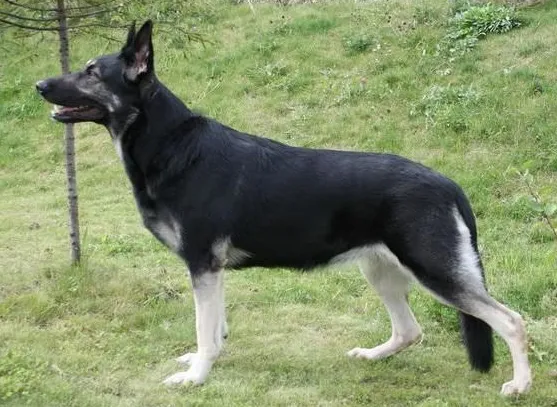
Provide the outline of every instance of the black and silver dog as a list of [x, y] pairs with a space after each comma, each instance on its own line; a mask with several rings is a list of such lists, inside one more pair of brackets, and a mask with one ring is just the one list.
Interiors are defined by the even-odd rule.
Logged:
[[163, 243], [185, 260], [191, 275], [196, 308], [197, 352], [183, 355], [177, 360], [190, 365], [189, 370], [171, 375], [165, 383], [203, 383], [220, 352], [227, 333], [224, 298], [223, 269], [255, 266], [308, 268], [340, 262], [355, 261], [370, 284], [374, 286], [389, 312], [392, 323], [392, 336], [387, 342], [371, 349], [356, 348], [348, 352], [349, 356], [373, 360], [388, 357], [420, 340], [422, 332], [406, 300], [411, 282], [417, 281], [442, 302], [453, 306], [460, 311], [463, 335], [472, 368], [488, 371], [493, 363], [492, 327], [507, 342], [513, 359], [514, 378], [502, 386], [502, 394], [526, 393], [531, 384], [526, 335], [522, 318], [493, 299], [485, 289], [483, 269], [477, 247], [475, 219], [467, 198], [455, 183], [426, 167], [394, 155], [298, 148], [240, 132], [192, 112], [158, 80], [155, 74], [151, 22], [147, 21], [137, 33], [133, 25], [121, 52], [90, 60], [83, 71], [40, 81], [36, 86], [41, 95], [56, 106], [52, 118], [64, 123], [93, 122], [104, 125], [109, 131], [132, 184], [136, 201], [146, 227]]

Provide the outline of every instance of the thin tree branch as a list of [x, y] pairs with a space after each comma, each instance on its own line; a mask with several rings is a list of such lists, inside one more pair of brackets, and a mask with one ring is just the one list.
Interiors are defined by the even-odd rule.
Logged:
[[[94, 8], [104, 7], [105, 6], [111, 3], [113, 3], [117, 0], [107, 0], [109, 1], [102, 2], [98, 4], [94, 4], [85, 6], [80, 6], [70, 7], [66, 8], [66, 11], [83, 10]], [[119, 7], [121, 6], [117, 6], [115, 7]]]
[[39, 31], [23, 30], [19, 30], [14, 33], [14, 38], [21, 39], [26, 38], [24, 39], [28, 39], [32, 37], [37, 35], [41, 35], [41, 40], [44, 40], [44, 31]]
[[5, 2], [14, 6], [23, 8], [34, 11], [47, 12], [56, 12], [57, 10], [58, 9], [44, 8], [39, 8], [30, 6], [23, 4], [21, 4], [15, 1], [9, 0], [2, 0]]
[[[2, 23], [24, 29], [40, 31], [57, 31], [60, 30], [56, 27], [40, 27], [21, 24], [11, 21], [0, 18], [0, 23]], [[114, 29], [119, 29], [126, 28], [126, 25], [112, 25], [97, 23], [90, 23], [86, 24], [68, 27], [68, 30], [72, 30], [84, 28], [97, 27], [107, 28]]]
[[204, 38], [203, 34], [192, 31], [189, 31], [185, 29], [175, 25], [170, 29], [166, 29], [164, 25], [172, 25], [177, 23], [161, 20], [156, 20], [156, 24], [161, 24], [158, 30], [163, 33], [171, 34], [175, 31], [179, 32], [186, 37], [186, 40], [192, 42], [200, 42], [204, 47], [206, 43], [212, 44], [214, 42]]
[[[41, 12], [51, 12], [55, 13], [58, 12], [58, 8], [42, 8], [34, 7], [24, 4], [19, 3], [13, 0], [2, 0], [5, 2], [14, 6], [23, 8], [34, 11]], [[113, 3], [117, 0], [110, 0], [94, 5], [69, 7], [64, 10], [68, 11], [79, 10], [84, 10], [88, 9], [101, 7], [111, 3]]]
[[8, 25], [13, 26], [24, 29], [40, 31], [58, 31], [58, 28], [54, 27], [39, 27], [26, 25], [17, 23], [0, 18], [0, 23], [4, 23]]
[[[16, 14], [9, 13], [0, 11], [0, 15], [4, 15], [4, 16], [12, 18], [21, 20], [39, 22], [43, 22], [58, 21], [58, 17], [31, 18], [31, 17], [20, 16]], [[68, 15], [67, 18], [70, 19], [91, 17], [92, 16], [103, 14], [119, 9], [122, 6], [116, 6], [116, 7], [95, 11], [93, 12], [74, 15]]]
[[16, 19], [27, 21], [43, 22], [54, 21], [59, 20], [55, 17], [35, 18], [27, 17], [5, 12], [0, 11], [0, 15], [4, 15], [4, 16]]
[[111, 25], [100, 23], [88, 23], [90, 24], [85, 24], [74, 26], [70, 26], [69, 25], [68, 30], [72, 30], [85, 28], [98, 27], [113, 29], [125, 29], [129, 27], [128, 25]]
[[69, 19], [80, 18], [84, 18], [103, 14], [120, 9], [123, 6], [119, 5], [114, 7], [96, 11], [88, 13], [79, 14], [71, 15], [71, 14], [66, 17]]
[[116, 38], [98, 31], [92, 31], [88, 29], [84, 29], [84, 32], [88, 34], [92, 34], [101, 38], [105, 39], [110, 42], [122, 42], [122, 39], [120, 38]]

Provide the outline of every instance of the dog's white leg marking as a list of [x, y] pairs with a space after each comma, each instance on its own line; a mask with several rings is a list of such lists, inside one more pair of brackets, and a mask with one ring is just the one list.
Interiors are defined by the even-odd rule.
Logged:
[[175, 252], [178, 252], [182, 246], [180, 231], [180, 226], [176, 221], [170, 220], [169, 222], [165, 222], [159, 221], [151, 225], [152, 228], [169, 248]]
[[461, 260], [459, 271], [466, 283], [466, 291], [463, 295], [463, 301], [464, 305], [462, 310], [486, 322], [503, 338], [509, 347], [513, 361], [513, 379], [502, 386], [501, 393], [505, 395], [517, 394], [527, 392], [531, 386], [532, 379], [528, 358], [528, 344], [524, 321], [520, 315], [501, 304], [491, 297], [484, 288], [482, 274], [477, 255], [472, 245], [470, 231], [456, 208], [454, 214], [458, 231], [460, 235], [459, 249]]
[[219, 355], [223, 344], [222, 335], [222, 320], [221, 315], [224, 308], [224, 301], [223, 270], [216, 271], [205, 271], [198, 275], [192, 276], [196, 314], [197, 344], [198, 348], [196, 353], [186, 354], [179, 358], [182, 362], [191, 364], [187, 371], [177, 373], [167, 378], [164, 383], [169, 385], [190, 383], [197, 384], [202, 384], [208, 375], [214, 362]]
[[528, 344], [524, 321], [520, 315], [504, 306], [493, 299], [489, 298], [488, 305], [481, 304], [477, 317], [482, 319], [490, 325], [505, 341], [509, 347], [513, 362], [513, 380], [503, 384], [501, 391], [502, 395], [508, 395], [524, 393], [530, 389], [532, 380], [531, 376], [531, 372], [528, 360]]
[[221, 348], [224, 344], [224, 340], [228, 337], [228, 326], [226, 316], [226, 307], [224, 295], [224, 272], [223, 276], [220, 280], [221, 288], [220, 286], [221, 295], [219, 319], [220, 334], [218, 337], [221, 342]]
[[421, 339], [421, 329], [414, 316], [408, 304], [407, 297], [411, 280], [396, 257], [383, 245], [379, 245], [373, 252], [371, 257], [360, 260], [360, 270], [371, 285], [375, 287], [385, 306], [391, 318], [392, 334], [390, 339], [385, 343], [370, 349], [364, 348], [355, 348], [348, 352], [348, 356], [376, 360], [388, 357], [408, 347]]
[[[223, 278], [219, 278], [220, 288], [219, 288], [221, 295], [219, 319], [220, 335], [217, 339], [219, 339], [220, 343], [219, 347], [222, 348], [224, 345], [224, 341], [228, 334], [228, 328], [226, 320], [226, 314], [224, 296], [224, 275]], [[197, 354], [195, 353], [186, 353], [176, 358], [177, 362], [184, 365], [191, 365]]]
[[532, 383], [532, 379], [531, 372], [528, 360], [528, 344], [526, 331], [524, 321], [520, 315], [501, 304], [484, 292], [480, 295], [473, 298], [466, 298], [466, 307], [463, 307], [466, 312], [484, 321], [488, 324], [502, 337], [509, 347], [513, 362], [513, 379], [502, 386], [501, 393], [505, 395], [519, 394], [527, 392], [530, 388]]
[[114, 141], [113, 141], [116, 152], [120, 160], [122, 161], [124, 160], [122, 147], [121, 142], [122, 141], [118, 138], [115, 138]]

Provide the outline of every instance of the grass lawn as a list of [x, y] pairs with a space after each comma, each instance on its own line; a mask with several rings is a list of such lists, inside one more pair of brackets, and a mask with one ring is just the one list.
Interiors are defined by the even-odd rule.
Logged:
[[[468, 52], [451, 51], [443, 44], [450, 15], [448, 2], [421, 0], [336, 1], [309, 5], [285, 6], [236, 4], [228, 0], [186, 1], [188, 20], [209, 42], [177, 47], [168, 31], [155, 38], [156, 67], [159, 77], [191, 107], [233, 127], [295, 145], [397, 153], [431, 166], [462, 184], [475, 208], [489, 287], [494, 296], [522, 314], [527, 319], [534, 384], [530, 395], [503, 400], [499, 387], [512, 376], [509, 349], [497, 338], [495, 366], [489, 375], [471, 372], [460, 340], [457, 315], [417, 288], [409, 299], [426, 336], [422, 343], [386, 361], [374, 362], [348, 359], [344, 353], [355, 346], [373, 347], [391, 335], [388, 316], [355, 267], [326, 269], [304, 274], [289, 270], [252, 269], [227, 273], [226, 289], [230, 334], [226, 347], [204, 387], [165, 388], [160, 382], [180, 369], [173, 358], [195, 347], [193, 300], [185, 266], [142, 228], [129, 185], [106, 131], [97, 125], [77, 126], [77, 159], [84, 260], [80, 268], [69, 267], [62, 127], [48, 119], [50, 107], [35, 94], [34, 82], [59, 72], [56, 42], [36, 36], [21, 40], [3, 31], [0, 64], [0, 405], [7, 406], [400, 406], [557, 406], [557, 242], [550, 228], [531, 210], [529, 186], [517, 172], [527, 170], [533, 176], [532, 187], [544, 202], [557, 202], [557, 2], [551, 1], [519, 11], [524, 26], [501, 35], [489, 35]], [[71, 40], [74, 69], [94, 56], [116, 50], [120, 45], [98, 37], [78, 35]]]

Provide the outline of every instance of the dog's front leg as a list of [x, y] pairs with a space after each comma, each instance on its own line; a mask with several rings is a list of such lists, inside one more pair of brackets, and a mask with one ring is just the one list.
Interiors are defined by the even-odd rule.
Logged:
[[164, 383], [170, 385], [191, 383], [202, 384], [208, 375], [213, 364], [219, 355], [223, 344], [223, 331], [222, 333], [224, 301], [223, 269], [215, 271], [209, 270], [191, 271], [191, 275], [193, 288], [196, 312], [197, 352], [184, 355], [178, 358], [179, 362], [191, 364], [187, 371], [177, 373], [167, 378]]

